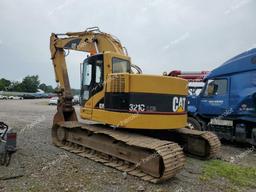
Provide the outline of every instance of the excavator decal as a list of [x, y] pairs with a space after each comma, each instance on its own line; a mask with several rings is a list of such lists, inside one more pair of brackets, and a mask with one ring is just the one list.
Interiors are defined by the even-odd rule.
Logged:
[[186, 108], [186, 97], [173, 97], [172, 106], [173, 113], [174, 112], [185, 112]]

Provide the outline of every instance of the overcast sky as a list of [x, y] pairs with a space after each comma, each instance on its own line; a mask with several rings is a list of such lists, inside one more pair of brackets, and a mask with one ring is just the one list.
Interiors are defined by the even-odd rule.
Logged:
[[[27, 75], [39, 75], [42, 82], [56, 86], [49, 50], [49, 37], [52, 32], [84, 31], [87, 27], [98, 26], [103, 31], [117, 36], [128, 50], [133, 62], [141, 67], [145, 73], [154, 74], [161, 74], [165, 71], [178, 69], [186, 71], [205, 70], [211, 70], [218, 66], [231, 57], [256, 46], [256, 0], [250, 0], [127, 0], [123, 1], [119, 0], [34, 0], [0, 0], [0, 78], [4, 77], [13, 80], [20, 80]], [[87, 55], [73, 52], [68, 58], [70, 79], [72, 87], [80, 88], [79, 65]]]

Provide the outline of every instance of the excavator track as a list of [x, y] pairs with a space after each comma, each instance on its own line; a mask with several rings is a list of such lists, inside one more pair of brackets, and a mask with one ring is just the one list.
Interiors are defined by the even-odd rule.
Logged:
[[183, 129], [178, 129], [170, 132], [178, 137], [175, 137], [180, 139], [176, 140], [178, 139], [174, 139], [172, 140], [177, 142], [182, 146], [185, 153], [197, 158], [204, 159], [210, 159], [216, 156], [218, 153], [220, 149], [221, 145], [220, 141], [217, 136], [213, 133], [208, 131], [200, 131], [188, 129], [186, 128], [181, 128]]
[[85, 157], [108, 166], [109, 166], [126, 173], [140, 178], [140, 179], [154, 183], [158, 183], [169, 179], [173, 177], [184, 167], [185, 161], [185, 157], [182, 148], [177, 143], [128, 132], [116, 130], [110, 128], [103, 125], [94, 125], [82, 124], [76, 121], [68, 121], [66, 122], [54, 124], [52, 131], [53, 143], [61, 148], [76, 154], [80, 156]]
[[221, 145], [220, 141], [217, 136], [213, 133], [208, 131], [203, 131], [193, 130], [185, 128], [178, 128], [180, 129], [176, 129], [153, 131], [146, 131], [140, 130], [136, 133], [159, 139], [173, 142], [177, 143], [182, 147], [185, 154], [194, 158], [205, 160], [210, 159], [216, 157], [220, 149]]

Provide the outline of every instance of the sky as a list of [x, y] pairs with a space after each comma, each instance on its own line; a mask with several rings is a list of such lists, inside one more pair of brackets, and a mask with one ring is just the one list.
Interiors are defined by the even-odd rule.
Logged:
[[[144, 0], [95, 0], [91, 1], [85, 0], [0, 0], [0, 7], [0, 78], [5, 78], [17, 81], [21, 81], [26, 75], [39, 75], [41, 82], [56, 86], [52, 63], [50, 59], [49, 38], [51, 33], [62, 33], [74, 31], [83, 31], [89, 27], [98, 26], [101, 31], [112, 34], [118, 38], [127, 49], [133, 63], [141, 67], [145, 74], [161, 74], [165, 71], [177, 70], [192, 71], [212, 70], [220, 65], [230, 58], [240, 53], [256, 47], [256, 0], [250, 0]], [[86, 57], [86, 53], [71, 52], [67, 59], [71, 86], [78, 89], [80, 85], [80, 64]]]

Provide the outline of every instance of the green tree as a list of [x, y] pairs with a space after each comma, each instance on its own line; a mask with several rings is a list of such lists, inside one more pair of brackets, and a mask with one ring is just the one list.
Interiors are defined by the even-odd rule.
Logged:
[[11, 85], [9, 86], [8, 91], [11, 91], [22, 92], [23, 90], [21, 83], [17, 81], [15, 81], [11, 82]]
[[40, 81], [38, 75], [34, 75], [32, 76], [27, 76], [23, 79], [21, 83], [22, 91], [25, 92], [37, 92], [38, 87], [40, 83]]
[[39, 85], [39, 89], [43, 90], [44, 92], [49, 93], [54, 92], [54, 90], [52, 86], [51, 85], [47, 85], [44, 83], [43, 83]]
[[[58, 87], [54, 88], [50, 85], [46, 85], [45, 83], [40, 84], [39, 76], [37, 75], [29, 75], [24, 78], [23, 78], [22, 82], [16, 81], [10, 81], [4, 78], [0, 79], [0, 91], [6, 91], [25, 92], [37, 92], [38, 89], [40, 89], [44, 91], [46, 93], [53, 93], [57, 91], [59, 89], [57, 88]], [[77, 90], [72, 90], [73, 92], [78, 93]]]
[[44, 83], [43, 83], [39, 85], [39, 89], [44, 90], [42, 91], [47, 92], [47, 85]]
[[50, 85], [48, 85], [46, 90], [48, 90], [45, 92], [49, 93], [51, 93], [55, 92], [54, 88]]
[[6, 90], [11, 84], [11, 81], [7, 80], [8, 79], [1, 78], [0, 81], [0, 91]]

